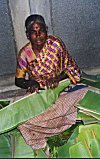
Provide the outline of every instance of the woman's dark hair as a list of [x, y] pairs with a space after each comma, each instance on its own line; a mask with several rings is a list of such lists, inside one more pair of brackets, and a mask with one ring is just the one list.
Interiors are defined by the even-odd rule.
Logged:
[[28, 30], [33, 22], [39, 22], [46, 26], [45, 21], [43, 17], [44, 16], [42, 16], [38, 14], [34, 14], [29, 16], [28, 16], [26, 20], [25, 19], [25, 24], [26, 30]]

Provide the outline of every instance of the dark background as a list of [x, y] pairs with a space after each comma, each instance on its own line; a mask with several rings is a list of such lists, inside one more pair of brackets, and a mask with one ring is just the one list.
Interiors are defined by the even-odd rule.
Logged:
[[[51, 12], [52, 26], [54, 34], [62, 38], [62, 39], [65, 43], [68, 49], [70, 54], [74, 57], [79, 66], [83, 69], [86, 68], [95, 68], [100, 67], [100, 0], [52, 0], [50, 1], [51, 5]], [[11, 74], [15, 73], [16, 63], [16, 57], [17, 53], [16, 52], [15, 41], [13, 32], [12, 19], [11, 21], [10, 11], [8, 5], [8, 0], [0, 0], [0, 75], [4, 75]]]
[[81, 68], [94, 68], [99, 66], [100, 68], [100, 0], [52, 0], [52, 17], [53, 22], [54, 34], [60, 36], [66, 44], [67, 48], [68, 46], [69, 51], [74, 57]]

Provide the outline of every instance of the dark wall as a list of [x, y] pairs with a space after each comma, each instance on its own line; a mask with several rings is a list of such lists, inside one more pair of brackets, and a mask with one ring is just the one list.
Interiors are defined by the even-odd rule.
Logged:
[[[51, 4], [50, 3], [51, 8], [52, 20], [52, 27], [54, 31], [54, 34], [57, 35], [62, 38], [68, 48], [69, 52], [75, 59], [78, 64], [81, 68], [93, 68], [100, 67], [100, 15], [100, 0], [50, 0]], [[11, 18], [8, 5], [9, 0], [0, 0], [0, 75], [4, 75], [11, 74], [15, 73], [16, 65], [16, 47], [15, 45], [13, 31]]]
[[91, 68], [100, 67], [100, 0], [52, 0], [52, 20], [54, 32], [54, 34], [60, 36], [65, 43], [68, 48], [71, 55], [73, 55], [77, 62], [81, 68]]
[[9, 0], [0, 0], [0, 75], [4, 75], [11, 74], [15, 72], [16, 63], [15, 46], [13, 32], [11, 23], [11, 19], [9, 14], [8, 3], [7, 5], [8, 1]]

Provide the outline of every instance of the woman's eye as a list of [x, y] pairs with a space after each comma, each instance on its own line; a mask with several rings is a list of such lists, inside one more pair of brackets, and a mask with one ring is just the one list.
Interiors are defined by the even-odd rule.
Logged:
[[31, 34], [35, 34], [37, 33], [33, 30], [32, 29]]
[[41, 32], [47, 32], [43, 29], [39, 32], [43, 33]]

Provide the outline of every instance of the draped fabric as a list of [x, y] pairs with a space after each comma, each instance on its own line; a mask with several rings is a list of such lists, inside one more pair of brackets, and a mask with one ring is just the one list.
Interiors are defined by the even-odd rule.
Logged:
[[55, 36], [49, 35], [44, 46], [38, 55], [37, 57], [35, 54], [32, 48], [31, 43], [26, 44], [21, 50], [18, 56], [18, 60], [17, 64], [16, 75], [17, 78], [25, 78], [27, 72], [29, 76], [29, 78], [33, 79], [39, 82], [41, 87], [45, 87], [46, 83], [46, 79], [53, 78], [51, 77], [55, 77], [58, 75], [63, 71], [65, 72], [73, 83], [79, 82], [80, 80], [80, 71], [74, 59], [70, 56], [66, 47], [63, 42], [59, 38]]
[[37, 149], [44, 148], [46, 145], [47, 138], [55, 135], [60, 133], [64, 131], [76, 123], [77, 115], [77, 110], [76, 106], [80, 99], [83, 98], [89, 88], [84, 88], [73, 92], [67, 93], [65, 92], [61, 93], [60, 97], [57, 100], [48, 110], [43, 113], [39, 115], [34, 118], [30, 119], [26, 122], [18, 127], [18, 128], [22, 134], [27, 144], [29, 144], [33, 149]]

